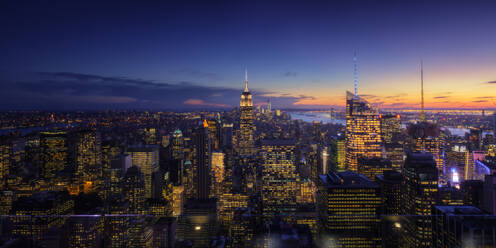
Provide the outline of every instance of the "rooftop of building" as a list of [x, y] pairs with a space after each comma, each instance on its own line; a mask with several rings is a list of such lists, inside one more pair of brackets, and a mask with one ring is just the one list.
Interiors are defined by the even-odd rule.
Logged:
[[145, 144], [141, 145], [133, 145], [128, 147], [127, 151], [130, 152], [148, 152], [158, 150], [159, 146], [158, 145], [150, 144]]
[[262, 146], [288, 146], [295, 145], [295, 140], [291, 139], [273, 139], [271, 140], [262, 140]]
[[363, 175], [350, 171], [346, 171], [344, 172], [337, 172], [339, 173], [331, 172], [323, 175], [319, 175], [321, 181], [329, 188], [378, 188], [379, 186], [375, 183]]
[[358, 162], [359, 166], [361, 164], [374, 167], [381, 167], [379, 168], [391, 167], [391, 162], [389, 159], [378, 157], [369, 157], [361, 156], [358, 158]]
[[70, 199], [69, 193], [66, 191], [44, 191], [42, 192], [36, 193], [30, 196], [21, 197], [13, 203], [13, 209], [18, 210], [47, 210], [51, 208], [55, 207], [58, 202], [62, 202]]
[[[476, 207], [472, 206], [434, 206], [433, 208], [435, 213], [439, 211], [440, 212], [452, 218], [455, 222], [471, 229], [485, 229], [494, 230], [494, 226], [496, 226], [496, 216], [488, 214]], [[452, 221], [448, 222], [452, 224]]]
[[405, 162], [404, 166], [407, 168], [424, 169], [436, 169], [436, 163], [432, 155], [433, 154], [421, 152], [410, 152], [412, 153], [408, 153]]
[[451, 206], [445, 205], [447, 206], [434, 206], [434, 208], [441, 212], [445, 214], [454, 215], [487, 215], [485, 212], [476, 207], [472, 206], [465, 205], [463, 206]]
[[402, 182], [403, 178], [403, 176], [400, 172], [392, 170], [387, 170], [389, 171], [384, 171], [382, 175], [376, 175], [376, 179], [379, 181], [398, 184]]

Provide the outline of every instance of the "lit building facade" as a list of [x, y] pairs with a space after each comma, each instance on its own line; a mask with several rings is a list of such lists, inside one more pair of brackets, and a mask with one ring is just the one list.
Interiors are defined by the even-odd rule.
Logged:
[[67, 133], [62, 131], [57, 131], [55, 132], [42, 132], [40, 135], [40, 148], [41, 176], [47, 179], [51, 179], [55, 177], [56, 173], [61, 171], [67, 166], [68, 162], [68, 150]]
[[100, 188], [103, 184], [102, 150], [100, 134], [98, 132], [88, 131], [82, 131], [75, 134], [76, 138], [76, 157], [77, 173], [81, 184], [90, 180], [96, 188]]
[[254, 137], [253, 122], [254, 118], [253, 113], [253, 102], [252, 95], [248, 88], [248, 79], [246, 73], [245, 78], [245, 86], [244, 90], [241, 95], [240, 104], [240, 110], [241, 114], [240, 121], [240, 129], [238, 143], [238, 153], [241, 155], [252, 155], [254, 152]]
[[356, 172], [358, 168], [358, 163], [357, 159], [361, 155], [373, 157], [382, 157], [382, 144], [380, 124], [379, 116], [376, 109], [371, 108], [367, 101], [347, 91], [346, 110], [346, 162], [347, 169]]
[[263, 213], [264, 217], [271, 217], [278, 213], [291, 213], [295, 211], [296, 205], [296, 194], [297, 194], [299, 178], [296, 171], [295, 160], [295, 144], [293, 140], [264, 140], [262, 143], [262, 155], [263, 159], [262, 170], [262, 197]]
[[146, 145], [144, 146], [136, 146], [128, 148], [128, 152], [131, 156], [132, 164], [139, 167], [144, 176], [145, 188], [145, 198], [152, 198], [152, 174], [157, 171], [158, 171], [159, 167], [159, 155], [158, 146], [154, 145]]
[[431, 214], [432, 206], [436, 204], [438, 192], [438, 171], [432, 155], [428, 153], [408, 153], [403, 170], [403, 174], [404, 178], [402, 187], [404, 191], [402, 194], [403, 210], [402, 214], [406, 216], [405, 221], [405, 231], [400, 245], [403, 247], [430, 247], [432, 244], [432, 231]]
[[326, 238], [325, 242], [335, 244], [336, 247], [381, 247], [380, 226], [380, 219], [379, 212], [381, 204], [380, 189], [378, 185], [364, 176], [351, 171], [337, 173], [331, 172], [324, 175], [320, 175], [320, 179], [318, 187], [318, 203], [319, 219], [323, 229], [321, 235]]
[[223, 188], [223, 184], [225, 172], [225, 168], [224, 163], [225, 160], [224, 153], [220, 152], [212, 152], [211, 156], [212, 160], [211, 165], [211, 197], [213, 198], [221, 195]]
[[432, 217], [433, 229], [433, 242], [432, 247], [441, 248], [486, 247], [496, 247], [496, 216], [488, 214], [473, 206], [433, 206], [433, 213]]
[[391, 162], [387, 159], [379, 157], [370, 157], [360, 156], [358, 159], [358, 173], [363, 175], [370, 179], [371, 180], [375, 181], [377, 175], [382, 175], [385, 171], [393, 169], [392, 168]]
[[184, 139], [181, 130], [178, 129], [174, 131], [172, 138], [172, 158], [175, 159], [180, 160], [184, 159]]

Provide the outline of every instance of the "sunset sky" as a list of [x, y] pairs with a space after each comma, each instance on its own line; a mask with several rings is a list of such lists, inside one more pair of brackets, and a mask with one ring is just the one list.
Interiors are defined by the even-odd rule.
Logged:
[[358, 62], [359, 93], [381, 108], [405, 108], [418, 106], [420, 97], [420, 59], [424, 64], [425, 99], [427, 108], [496, 108], [496, 1], [365, 1], [215, 1], [211, 3], [187, 1], [148, 1], [137, 3], [102, 4], [97, 1], [53, 1], [27, 4], [22, 1], [4, 1], [0, 3], [1, 48], [0, 65], [0, 105], [2, 110], [17, 109], [67, 110], [72, 109], [166, 109], [231, 108], [237, 106], [243, 85], [245, 66], [249, 73], [249, 84], [257, 104], [264, 104], [269, 96], [275, 108], [318, 108], [344, 105], [345, 90], [353, 91], [353, 55], [356, 50]]

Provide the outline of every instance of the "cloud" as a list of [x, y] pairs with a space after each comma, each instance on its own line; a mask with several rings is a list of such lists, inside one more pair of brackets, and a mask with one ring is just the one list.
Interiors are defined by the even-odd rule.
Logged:
[[288, 77], [295, 77], [299, 74], [296, 72], [289, 71], [284, 73], [283, 72], [283, 76]]
[[486, 83], [491, 84], [496, 84], [496, 80], [492, 81], [489, 81]]
[[449, 96], [436, 96], [432, 98], [436, 99], [443, 99], [451, 97]]
[[226, 104], [210, 103], [203, 101], [205, 100], [197, 99], [189, 99], [184, 102], [185, 105], [190, 105], [204, 107], [215, 107], [226, 108], [230, 107], [230, 106]]
[[[241, 89], [235, 88], [209, 86], [187, 81], [169, 82], [122, 77], [104, 76], [100, 75], [69, 72], [40, 72], [23, 75], [22, 80], [18, 78], [7, 80], [0, 78], [0, 109], [7, 110], [26, 109], [49, 110], [73, 110], [78, 109], [82, 110], [117, 109], [183, 110], [196, 109], [217, 109], [238, 106]], [[302, 99], [311, 97], [302, 95], [298, 96], [285, 95], [261, 89], [253, 90], [254, 102], [266, 102], [269, 94], [272, 100], [272, 106], [279, 108], [290, 108], [296, 106], [295, 103]]]
[[488, 100], [475, 100], [471, 102], [477, 103], [481, 103], [488, 102]]
[[206, 72], [198, 70], [188, 68], [184, 68], [186, 69], [176, 70], [170, 71], [170, 73], [174, 74], [190, 76], [198, 78], [201, 78], [213, 80], [221, 80], [222, 78], [216, 73], [210, 72]]

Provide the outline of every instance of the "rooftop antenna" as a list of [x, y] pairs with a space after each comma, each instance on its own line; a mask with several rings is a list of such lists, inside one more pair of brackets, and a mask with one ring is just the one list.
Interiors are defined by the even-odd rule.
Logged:
[[425, 122], [425, 118], [424, 101], [424, 90], [423, 73], [423, 62], [421, 59], [421, 65], [420, 63], [421, 69], [421, 122]]
[[245, 87], [244, 92], [249, 92], [248, 85], [248, 77], [247, 68], [245, 68]]
[[354, 65], [354, 95], [356, 99], [358, 96], [358, 87], [357, 70], [357, 61], [356, 52], [355, 50], [353, 59]]

